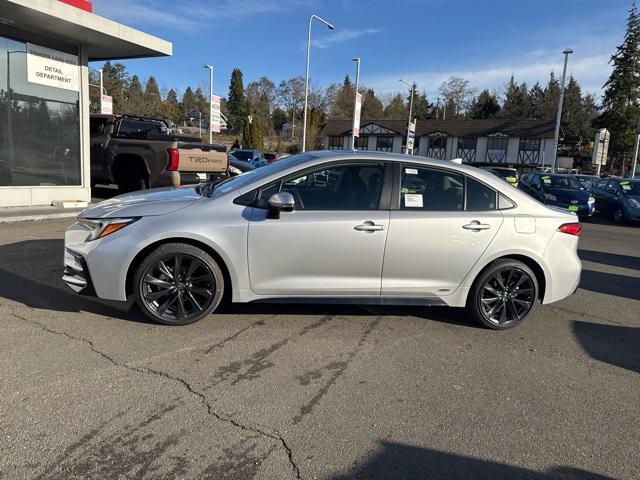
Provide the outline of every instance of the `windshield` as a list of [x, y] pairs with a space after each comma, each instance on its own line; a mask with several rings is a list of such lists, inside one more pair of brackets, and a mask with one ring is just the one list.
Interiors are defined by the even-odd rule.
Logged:
[[544, 186], [549, 189], [566, 189], [581, 190], [582, 188], [581, 184], [574, 177], [570, 176], [558, 175], [545, 175], [541, 177]]
[[254, 182], [258, 182], [262, 179], [313, 158], [312, 154], [306, 153], [291, 156], [277, 162], [268, 165], [259, 169], [252, 170], [235, 177], [233, 177], [216, 184], [209, 183], [196, 187], [196, 192], [204, 196], [218, 196], [234, 190], [242, 188]]
[[619, 185], [625, 195], [640, 195], [640, 181], [638, 180], [632, 181], [627, 180], [623, 181], [619, 181]]
[[253, 152], [251, 151], [235, 151], [231, 153], [231, 155], [240, 160], [242, 160], [247, 161], [252, 159], [253, 157]]

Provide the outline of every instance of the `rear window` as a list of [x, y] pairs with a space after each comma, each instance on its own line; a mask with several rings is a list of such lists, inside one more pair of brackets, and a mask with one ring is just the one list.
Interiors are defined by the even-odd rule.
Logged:
[[468, 211], [475, 211], [496, 210], [496, 192], [492, 189], [477, 181], [468, 176], [466, 186], [467, 186], [466, 209]]
[[168, 131], [166, 126], [163, 122], [150, 120], [125, 118], [121, 120], [118, 131], [118, 136], [134, 138], [147, 138], [149, 134], [166, 134]]
[[253, 157], [253, 152], [251, 151], [233, 151], [235, 152], [231, 152], [231, 155], [240, 160], [247, 161], [251, 160]]

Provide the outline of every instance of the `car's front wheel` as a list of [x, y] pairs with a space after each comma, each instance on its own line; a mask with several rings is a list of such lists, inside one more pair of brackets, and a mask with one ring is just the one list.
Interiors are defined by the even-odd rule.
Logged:
[[613, 218], [616, 223], [620, 224], [625, 222], [625, 220], [624, 211], [621, 209], [617, 209], [614, 213]]
[[167, 325], [184, 325], [198, 321], [213, 311], [220, 303], [224, 290], [224, 279], [220, 268], [214, 259], [207, 252], [193, 245], [181, 243], [163, 244], [147, 256], [137, 268], [134, 278], [134, 294], [137, 304], [146, 316], [156, 322]]
[[533, 310], [536, 304], [538, 296], [538, 283], [534, 272], [525, 264], [516, 260], [504, 259], [493, 262], [475, 281], [469, 296], [468, 307], [474, 318], [480, 325], [493, 329], [504, 329], [511, 328], [521, 323]]

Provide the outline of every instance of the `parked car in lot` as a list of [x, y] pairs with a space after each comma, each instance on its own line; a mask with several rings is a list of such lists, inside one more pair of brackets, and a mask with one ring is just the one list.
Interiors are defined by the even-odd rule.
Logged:
[[518, 325], [532, 312], [537, 302], [552, 303], [573, 294], [579, 283], [581, 265], [576, 248], [581, 227], [572, 213], [544, 206], [490, 173], [465, 165], [397, 154], [357, 151], [302, 153], [214, 185], [213, 183], [119, 196], [83, 211], [65, 235], [63, 280], [75, 291], [122, 302], [132, 295], [143, 313], [156, 322], [172, 325], [192, 323], [215, 311], [226, 293], [233, 302], [293, 302], [467, 306], [472, 317], [487, 328], [504, 329]]
[[596, 208], [600, 214], [612, 217], [618, 224], [627, 221], [640, 221], [640, 180], [616, 178], [609, 178], [607, 179], [602, 179], [595, 183], [592, 193], [596, 201]]
[[229, 176], [235, 176], [240, 175], [247, 172], [255, 169], [255, 167], [248, 162], [237, 159], [231, 155], [229, 155]]
[[594, 175], [576, 174], [575, 177], [580, 183], [587, 191], [591, 191], [596, 181], [600, 180], [600, 176]]
[[264, 166], [268, 164], [267, 160], [264, 155], [260, 150], [254, 149], [239, 149], [231, 152], [230, 151], [230, 155], [234, 156], [236, 159], [244, 161], [249, 163], [256, 168]]
[[518, 186], [518, 182], [519, 176], [518, 172], [515, 168], [499, 167], [491, 167], [485, 166], [480, 168], [491, 172], [493, 173], [508, 183], [516, 187]]
[[531, 173], [520, 179], [519, 188], [546, 205], [550, 205], [564, 209], [574, 213], [584, 219], [589, 219], [593, 214], [594, 210], [595, 200], [573, 175], [561, 174], [551, 174]]
[[265, 158], [269, 164], [274, 163], [278, 158], [276, 153], [274, 152], [264, 152], [263, 154]]

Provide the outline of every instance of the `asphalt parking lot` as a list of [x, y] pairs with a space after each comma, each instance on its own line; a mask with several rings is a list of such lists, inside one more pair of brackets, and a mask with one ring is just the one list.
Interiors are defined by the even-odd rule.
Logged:
[[227, 306], [224, 311], [188, 327], [163, 327], [145, 322], [135, 309], [76, 296], [60, 280], [64, 231], [70, 219], [0, 225], [0, 398], [0, 479], [154, 478], [245, 479], [559, 479], [640, 478], [640, 227], [614, 225], [601, 219], [585, 225], [579, 251], [585, 266], [580, 290], [568, 300], [540, 308], [521, 327], [499, 333], [475, 327], [462, 311], [448, 309], [255, 305]]

